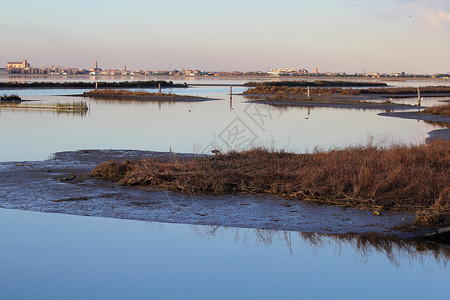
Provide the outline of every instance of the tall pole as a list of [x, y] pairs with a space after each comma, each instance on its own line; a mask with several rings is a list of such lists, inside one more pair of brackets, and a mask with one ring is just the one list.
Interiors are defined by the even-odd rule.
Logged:
[[307, 90], [307, 97], [310, 98], [310, 88], [308, 85]]
[[162, 84], [158, 83], [159, 94], [161, 94], [161, 85]]

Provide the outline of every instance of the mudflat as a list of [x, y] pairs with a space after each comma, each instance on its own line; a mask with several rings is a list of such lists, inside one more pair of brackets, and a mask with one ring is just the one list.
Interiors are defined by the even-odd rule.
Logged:
[[250, 228], [271, 229], [334, 234], [372, 234], [378, 236], [384, 236], [404, 238], [412, 238], [436, 231], [437, 227], [419, 226], [412, 225], [416, 215], [412, 213], [386, 211], [378, 216], [373, 216], [373, 211], [328, 205], [320, 205], [300, 200], [293, 201], [273, 196], [241, 194], [225, 195], [195, 195], [176, 193], [165, 190], [119, 186], [114, 182], [93, 178], [90, 174], [93, 168], [100, 163], [110, 160], [138, 159], [146, 157], [163, 158], [172, 155], [182, 158], [187, 158], [193, 155], [129, 150], [84, 150], [78, 151], [57, 153], [50, 159], [43, 161], [9, 162], [0, 164], [0, 207], [5, 208], [31, 210], [35, 211], [150, 221]]

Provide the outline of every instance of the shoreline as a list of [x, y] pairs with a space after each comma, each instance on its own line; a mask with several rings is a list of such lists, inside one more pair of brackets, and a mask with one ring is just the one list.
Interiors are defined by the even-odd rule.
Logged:
[[130, 159], [146, 157], [170, 157], [174, 155], [180, 158], [192, 157], [192, 154], [175, 154], [160, 152], [125, 150], [82, 150], [56, 153], [53, 158], [44, 161], [0, 163], [0, 173], [3, 179], [0, 183], [0, 207], [7, 208], [79, 215], [85, 215], [149, 221], [235, 227], [267, 229], [336, 234], [367, 234], [383, 237], [393, 237], [405, 239], [411, 239], [435, 232], [443, 226], [418, 226], [412, 225], [416, 215], [412, 213], [386, 211], [380, 216], [372, 216], [372, 211], [331, 205], [321, 205], [300, 200], [294, 201], [273, 196], [244, 194], [230, 195], [192, 195], [176, 193], [160, 189], [134, 188], [119, 186], [113, 182], [92, 178], [89, 173], [99, 163], [113, 159]]
[[95, 99], [108, 100], [112, 100], [135, 101], [162, 101], [177, 102], [175, 101], [184, 102], [197, 102], [218, 100], [220, 99], [195, 96], [177, 95], [172, 95], [164, 94], [160, 95], [156, 94], [140, 96], [138, 95], [116, 95], [110, 94], [98, 95], [92, 94], [94, 95], [84, 94], [78, 94], [74, 95], [68, 95], [74, 97], [79, 97]]
[[[255, 98], [245, 101], [248, 103], [254, 103], [278, 106], [295, 107], [327, 107], [338, 108], [361, 109], [381, 109], [385, 110], [396, 109], [412, 109], [423, 108], [423, 106], [417, 106], [405, 104], [383, 102], [383, 100], [378, 100], [381, 102], [367, 102], [368, 98], [358, 96], [354, 97], [336, 97], [324, 96], [307, 99], [306, 97], [302, 98], [280, 99], [269, 98], [265, 95], [257, 96], [254, 95], [248, 96], [244, 94], [244, 98]], [[372, 97], [370, 100], [374, 100]]]
[[431, 123], [435, 123], [442, 124], [442, 126], [448, 128], [444, 128], [433, 130], [428, 133], [429, 135], [424, 142], [429, 143], [436, 139], [450, 139], [450, 117], [448, 116], [425, 114], [421, 112], [385, 112], [383, 113], [378, 113], [379, 116], [391, 117], [398, 118], [414, 120], [418, 120]]
[[380, 113], [377, 115], [383, 116], [399, 118], [419, 120], [431, 122], [448, 123], [449, 127], [450, 125], [450, 116], [435, 115], [431, 114], [426, 114], [422, 112], [387, 112], [385, 113]]
[[66, 74], [68, 75], [60, 74], [0, 74], [0, 77], [14, 77], [47, 78], [61, 78], [65, 79], [70, 78], [90, 78], [92, 77], [99, 78], [162, 78], [181, 79], [191, 78], [206, 79], [234, 79], [238, 78], [253, 79], [303, 79], [317, 80], [319, 79], [328, 80], [348, 80], [375, 81], [392, 81], [396, 82], [413, 81], [435, 81], [450, 82], [450, 79], [446, 78], [414, 77], [381, 77], [377, 78], [366, 76], [352, 76], [349, 74], [346, 76], [337, 76], [322, 74], [302, 76], [301, 75], [295, 76], [285, 76], [255, 75], [254, 74], [248, 75], [243, 74], [233, 75], [229, 74], [225, 75], [211, 76], [178, 76], [166, 74], [138, 75], [101, 75], [79, 74]]

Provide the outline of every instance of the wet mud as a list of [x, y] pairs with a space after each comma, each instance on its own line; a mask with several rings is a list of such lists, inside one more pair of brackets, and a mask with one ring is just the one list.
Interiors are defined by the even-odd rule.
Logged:
[[[344, 207], [322, 205], [296, 200], [289, 200], [272, 196], [243, 194], [235, 195], [189, 195], [160, 190], [151, 190], [147, 188], [134, 188], [119, 186], [115, 183], [91, 177], [90, 172], [99, 163], [113, 159], [117, 160], [147, 157], [168, 157], [169, 153], [127, 150], [83, 150], [57, 153], [47, 160], [41, 161], [11, 162], [0, 163], [0, 208], [17, 209], [55, 213], [162, 222], [232, 227], [283, 230], [332, 234], [373, 234], [379, 236], [403, 238], [412, 238], [434, 232], [437, 228], [425, 227], [413, 227], [415, 214], [409, 213], [384, 211], [381, 215], [375, 216], [372, 211], [361, 210]], [[174, 154], [183, 158], [191, 154]]]

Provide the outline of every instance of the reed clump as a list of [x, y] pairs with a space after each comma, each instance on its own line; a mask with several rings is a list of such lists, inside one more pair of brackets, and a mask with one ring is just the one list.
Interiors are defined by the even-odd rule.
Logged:
[[450, 140], [436, 140], [429, 144], [416, 146], [398, 145], [387, 148], [372, 146], [352, 147], [340, 150], [318, 151], [308, 154], [295, 154], [282, 151], [270, 151], [263, 149], [256, 149], [240, 152], [232, 152], [205, 157], [194, 157], [186, 159], [165, 159], [147, 158], [139, 160], [111, 161], [100, 164], [92, 172], [93, 176], [116, 181], [121, 185], [134, 186], [153, 186], [177, 192], [197, 194], [253, 193], [260, 194], [270, 194], [292, 199], [299, 199], [369, 209], [417, 212], [417, 224], [434, 224], [444, 222], [450, 215]]
[[435, 115], [448, 116], [450, 116], [450, 103], [447, 104], [434, 106], [427, 108], [423, 110], [423, 113]]

